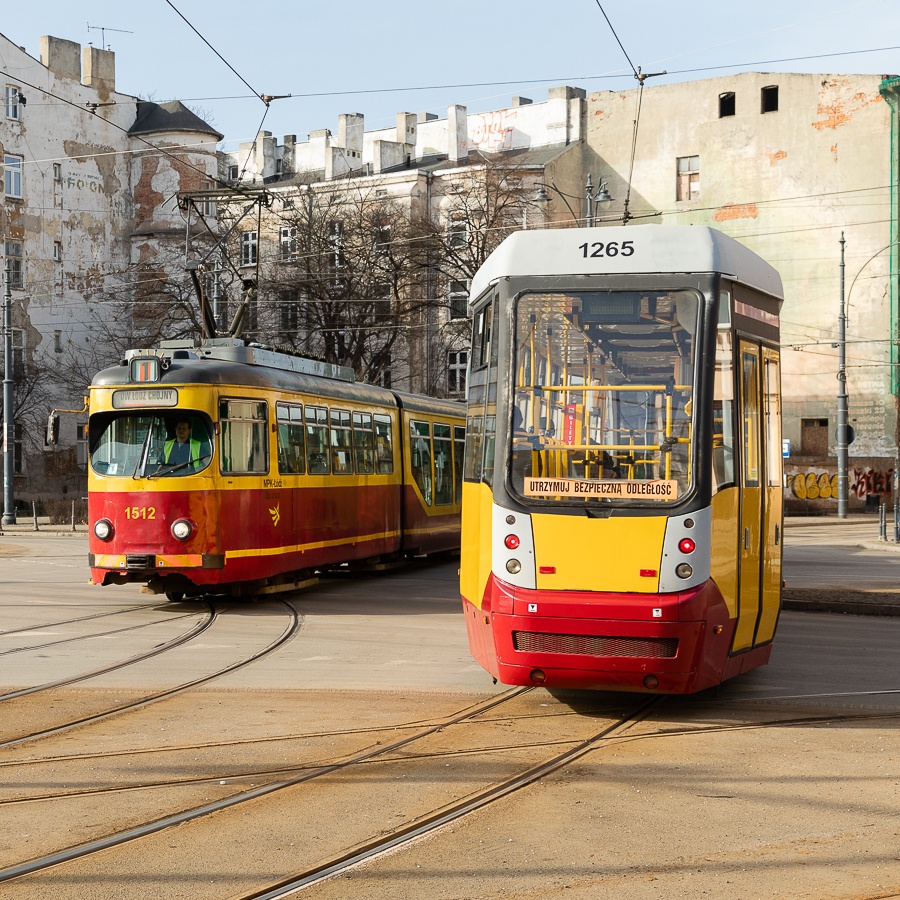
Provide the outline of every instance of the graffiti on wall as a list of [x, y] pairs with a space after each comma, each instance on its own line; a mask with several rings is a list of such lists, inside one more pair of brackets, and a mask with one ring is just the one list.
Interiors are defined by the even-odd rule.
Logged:
[[[838, 499], [838, 474], [819, 470], [808, 470], [787, 475], [787, 486], [795, 498], [802, 500], [819, 500]], [[888, 495], [892, 494], [893, 469], [875, 470], [870, 467], [865, 469], [852, 469], [849, 473], [849, 492], [861, 500], [870, 495]]]
[[470, 116], [470, 140], [473, 145], [490, 152], [512, 149], [512, 139], [516, 118], [516, 111], [507, 109], [479, 115]]

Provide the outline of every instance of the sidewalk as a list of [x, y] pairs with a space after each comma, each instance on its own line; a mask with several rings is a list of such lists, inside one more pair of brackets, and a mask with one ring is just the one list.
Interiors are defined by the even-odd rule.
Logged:
[[[898, 567], [897, 590], [874, 589], [852, 590], [843, 587], [827, 588], [796, 588], [786, 585], [783, 589], [783, 608], [789, 610], [859, 615], [900, 616], [900, 567]], [[796, 535], [800, 529], [809, 529], [818, 534], [843, 533], [846, 547], [900, 554], [900, 543], [879, 539], [880, 523], [877, 515], [854, 514], [842, 519], [832, 516], [791, 516], [784, 519], [786, 543], [792, 543], [792, 534]], [[71, 524], [50, 524], [49, 519], [38, 517], [38, 528], [36, 532], [33, 518], [18, 517], [17, 524], [0, 527], [0, 547], [4, 537], [37, 535], [54, 536], [87, 537], [88, 524], [76, 522], [74, 532]], [[893, 523], [888, 521], [888, 535], [893, 538], [892, 527]]]

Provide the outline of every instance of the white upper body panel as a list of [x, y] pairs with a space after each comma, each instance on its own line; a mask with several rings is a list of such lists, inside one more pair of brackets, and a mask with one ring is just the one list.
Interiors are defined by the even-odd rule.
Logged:
[[705, 226], [665, 225], [624, 226], [566, 229], [523, 230], [508, 237], [489, 256], [473, 278], [470, 297], [474, 300], [492, 283], [503, 277], [615, 274], [719, 273], [780, 299], [784, 299], [781, 278], [777, 271], [748, 248], [719, 231]]

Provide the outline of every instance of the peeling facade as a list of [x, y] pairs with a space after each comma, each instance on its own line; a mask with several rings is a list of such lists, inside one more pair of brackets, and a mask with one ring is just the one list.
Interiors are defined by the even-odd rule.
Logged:
[[[631, 185], [630, 215], [667, 223], [711, 225], [738, 239], [772, 263], [782, 274], [786, 298], [782, 313], [784, 436], [791, 444], [785, 468], [793, 480], [800, 473], [835, 471], [841, 235], [845, 236], [845, 266], [849, 413], [856, 437], [849, 450], [851, 470], [893, 470], [899, 441], [895, 389], [891, 379], [897, 335], [897, 270], [890, 245], [895, 241], [897, 163], [893, 156], [891, 111], [881, 94], [882, 76], [745, 73], [708, 80], [644, 88]], [[621, 207], [628, 188], [637, 91], [591, 93], [587, 99], [587, 169], [609, 182], [609, 190], [618, 201], [609, 212], [610, 219], [621, 222]], [[829, 509], [836, 503], [829, 491], [806, 491], [787, 495], [795, 509]], [[851, 493], [852, 510], [877, 501], [870, 490]], [[688, 170], [691, 192], [678, 182]]]
[[[217, 175], [216, 145], [221, 135], [178, 103], [162, 106], [116, 91], [114, 53], [49, 36], [41, 38], [38, 59], [0, 35], [7, 75], [2, 76], [6, 108], [0, 111], [0, 144], [4, 173], [0, 226], [6, 257], [16, 264], [12, 285], [16, 405], [16, 475], [14, 489], [17, 500], [84, 493], [85, 448], [79, 430], [86, 417], [63, 416], [60, 447], [45, 447], [43, 424], [50, 407], [80, 408], [101, 337], [96, 327], [114, 316], [132, 315], [139, 266], [173, 259], [176, 247], [183, 246], [184, 224], [174, 195], [181, 189], [194, 189]], [[171, 155], [161, 154], [155, 147], [164, 147]]]

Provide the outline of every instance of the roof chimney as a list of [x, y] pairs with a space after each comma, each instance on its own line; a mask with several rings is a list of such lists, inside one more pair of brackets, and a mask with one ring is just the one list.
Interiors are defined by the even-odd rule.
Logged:
[[81, 81], [81, 64], [80, 60], [81, 48], [80, 44], [70, 41], [50, 36], [41, 36], [39, 41], [40, 47], [40, 60], [42, 64], [58, 77]]
[[82, 83], [87, 86], [99, 92], [108, 94], [115, 91], [115, 55], [113, 51], [97, 49], [91, 45], [83, 49], [83, 72]]
[[468, 159], [468, 153], [467, 110], [465, 106], [453, 105], [448, 108], [448, 159], [458, 163]]

